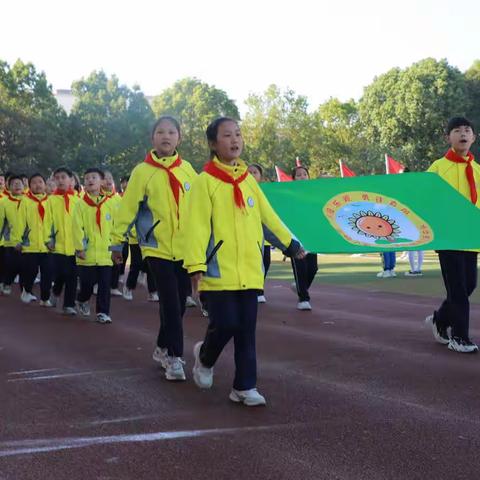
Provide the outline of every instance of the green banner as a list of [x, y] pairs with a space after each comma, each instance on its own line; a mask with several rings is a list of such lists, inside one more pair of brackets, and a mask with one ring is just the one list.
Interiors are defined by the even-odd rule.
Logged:
[[288, 227], [303, 244], [308, 251], [319, 253], [350, 253], [417, 250], [480, 249], [480, 210], [434, 173], [408, 173], [396, 175], [381, 175], [345, 178], [327, 178], [312, 180], [262, 184], [262, 188], [273, 207]]

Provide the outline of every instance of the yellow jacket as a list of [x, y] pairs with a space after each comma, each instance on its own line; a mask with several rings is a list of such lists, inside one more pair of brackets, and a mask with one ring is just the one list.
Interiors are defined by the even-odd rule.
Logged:
[[45, 243], [43, 223], [45, 218], [48, 203], [47, 194], [42, 195], [35, 195], [39, 200], [43, 200], [42, 205], [45, 211], [43, 221], [39, 212], [38, 203], [33, 200], [26, 195], [24, 195], [18, 211], [18, 220], [14, 225], [12, 241], [16, 244], [22, 244], [22, 253], [47, 253], [47, 248]]
[[[181, 165], [172, 169], [172, 172], [182, 185], [183, 191], [180, 191], [179, 202], [179, 210], [177, 216], [177, 206], [170, 185], [167, 171], [144, 162], [138, 165], [133, 170], [128, 185], [121, 202], [112, 237], [112, 250], [121, 251], [121, 243], [127, 241], [130, 230], [135, 227], [137, 239], [144, 258], [149, 256], [172, 260], [179, 260], [183, 259], [182, 241], [180, 235], [180, 223], [185, 213], [185, 201], [190, 194], [191, 186], [197, 175], [189, 162], [182, 160]], [[159, 158], [152, 149], [151, 154], [154, 161], [167, 168], [174, 163], [177, 158], [177, 154], [170, 157]]]
[[[234, 203], [233, 186], [203, 171], [194, 183], [187, 207], [187, 215], [185, 219], [185, 253], [184, 265], [189, 273], [205, 272], [200, 285], [200, 290], [231, 290], [262, 289], [264, 283], [263, 260], [263, 248], [265, 236], [273, 244], [283, 251], [296, 252], [301, 245], [294, 240], [291, 233], [284, 225], [272, 208], [253, 176], [249, 175], [239, 184], [245, 203], [245, 208], [240, 208]], [[214, 158], [215, 165], [237, 180], [248, 168], [240, 159], [236, 166], [226, 166]], [[214, 248], [222, 242], [216, 253], [212, 255]]]
[[[102, 195], [96, 197], [92, 196], [85, 192], [83, 197], [75, 206], [73, 214], [73, 228], [74, 246], [76, 252], [85, 251], [86, 255], [85, 261], [77, 257], [76, 261], [78, 265], [87, 266], [112, 266], [111, 253], [109, 250], [111, 243], [111, 234], [115, 205], [110, 199], [107, 199]], [[100, 221], [101, 231], [97, 223], [97, 208], [88, 204], [84, 198], [90, 198], [96, 205], [100, 205]]]
[[4, 196], [0, 202], [0, 235], [3, 239], [3, 246], [8, 247], [15, 247], [17, 243], [15, 242], [13, 233], [18, 220], [18, 211], [20, 207], [23, 196], [21, 195], [16, 197], [12, 196], [10, 197], [20, 200], [18, 201], [11, 200], [9, 196]]
[[45, 242], [52, 242], [54, 246], [54, 253], [72, 256], [75, 254], [72, 225], [73, 225], [73, 212], [77, 203], [83, 200], [76, 195], [69, 195], [69, 206], [68, 211], [63, 195], [52, 194], [47, 203], [48, 207], [46, 211], [44, 222], [44, 234]]
[[[427, 171], [436, 173], [441, 177], [470, 201], [470, 190], [466, 175], [466, 163], [456, 163], [451, 161], [444, 157], [433, 162], [433, 164], [429, 167]], [[478, 196], [476, 206], [480, 209], [480, 165], [474, 161], [472, 161], [472, 165], [474, 173], [475, 181], [477, 188]]]

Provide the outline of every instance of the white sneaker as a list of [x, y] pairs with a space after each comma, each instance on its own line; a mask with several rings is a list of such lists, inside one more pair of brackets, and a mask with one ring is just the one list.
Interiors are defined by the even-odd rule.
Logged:
[[23, 303], [27, 304], [33, 301], [37, 301], [37, 297], [23, 289], [20, 298]]
[[202, 389], [208, 389], [212, 387], [213, 383], [213, 368], [209, 368], [204, 366], [199, 358], [201, 346], [202, 346], [203, 342], [199, 342], [195, 344], [193, 351], [195, 362], [192, 372], [194, 381], [197, 386]]
[[110, 293], [112, 294], [110, 295], [116, 297], [123, 296], [122, 292], [117, 288], [113, 289], [111, 289]]
[[456, 337], [452, 337], [448, 344], [448, 349], [461, 353], [477, 353], [479, 349], [477, 345], [468, 339], [463, 339]]
[[133, 300], [133, 294], [132, 290], [128, 289], [125, 284], [123, 287], [123, 297], [124, 299], [129, 301]]
[[11, 295], [12, 291], [12, 287], [9, 285], [4, 285], [3, 288], [3, 294], [7, 296]]
[[96, 316], [96, 321], [103, 324], [112, 323], [111, 317], [108, 315], [104, 313], [98, 313]]
[[185, 381], [186, 379], [183, 367], [185, 363], [180, 357], [172, 357], [168, 356], [167, 359], [167, 365], [166, 369], [165, 374], [166, 379], [170, 381]]
[[80, 315], [85, 317], [89, 317], [91, 312], [90, 311], [90, 306], [88, 301], [84, 302], [79, 302], [77, 301], [76, 303], [77, 311]]
[[257, 298], [258, 303], [266, 303], [266, 297], [263, 295], [259, 295]]
[[303, 302], [298, 302], [297, 307], [298, 310], [307, 311], [313, 310], [309, 301], [301, 301]]
[[63, 309], [63, 313], [64, 315], [73, 316], [77, 315], [77, 312], [75, 308], [73, 307], [66, 307], [64, 308]]
[[450, 342], [449, 329], [441, 327], [439, 328], [435, 320], [434, 322], [435, 318], [433, 314], [425, 317], [425, 324], [431, 328], [433, 336], [436, 342], [447, 346]]
[[377, 277], [380, 278], [387, 278], [391, 275], [389, 275], [389, 271], [387, 270], [383, 271], [382, 271], [376, 274]]
[[160, 363], [161, 367], [165, 369], [167, 368], [168, 360], [168, 349], [166, 348], [161, 348], [157, 346], [154, 351], [152, 355], [153, 360], [156, 362]]
[[52, 292], [49, 299], [49, 301], [52, 307], [56, 307], [59, 299], [59, 297], [54, 295]]
[[53, 306], [50, 301], [51, 300], [48, 300], [44, 301], [40, 301], [39, 304], [41, 307], [45, 307], [48, 308], [53, 307]]
[[197, 305], [196, 301], [190, 296], [187, 296], [186, 299], [186, 307], [188, 308], [192, 307], [196, 307]]
[[159, 300], [158, 293], [156, 292], [152, 292], [154, 293], [149, 293], [148, 296], [147, 301], [152, 302], [158, 302]]
[[396, 277], [397, 275], [395, 271], [394, 270], [390, 270], [389, 273], [389, 277]]
[[253, 389], [241, 391], [233, 389], [232, 390], [229, 396], [230, 400], [236, 403], [242, 403], [247, 406], [262, 406], [266, 405], [266, 401], [265, 397], [258, 392], [256, 388]]

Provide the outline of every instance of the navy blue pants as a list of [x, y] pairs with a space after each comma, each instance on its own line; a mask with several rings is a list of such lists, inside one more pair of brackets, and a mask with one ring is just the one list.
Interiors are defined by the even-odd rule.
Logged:
[[[21, 273], [21, 253], [17, 251], [14, 247], [5, 247], [4, 253], [5, 265], [5, 285], [9, 286], [13, 284], [15, 277]], [[22, 284], [20, 280], [20, 287], [22, 287]]]
[[168, 348], [168, 356], [181, 357], [183, 354], [183, 316], [185, 312], [185, 305], [188, 287], [190, 283], [190, 279], [187, 272], [183, 267], [183, 261], [174, 261], [153, 257], [146, 257], [147, 262], [155, 281], [156, 288], [159, 297], [160, 327], [156, 345], [161, 348]]
[[47, 301], [50, 297], [52, 281], [52, 276], [51, 255], [47, 253], [23, 253], [21, 259], [21, 272], [20, 276], [23, 287], [28, 293], [32, 293], [32, 291], [37, 274], [40, 270], [40, 297], [42, 301]]
[[392, 270], [395, 268], [396, 264], [396, 253], [394, 252], [384, 252], [382, 253], [383, 267], [384, 271], [388, 270]]
[[235, 374], [233, 388], [237, 390], [247, 390], [255, 388], [257, 380], [256, 345], [256, 323], [258, 302], [257, 300], [258, 290], [246, 290], [244, 291], [210, 291], [204, 292], [208, 304], [209, 324], [200, 353], [200, 359], [203, 365], [210, 368], [214, 366], [219, 356], [228, 342], [234, 337]]
[[77, 277], [75, 256], [69, 256], [61, 254], [52, 254], [52, 263], [54, 284], [52, 290], [53, 294], [58, 297], [61, 295], [63, 287], [65, 286], [63, 308], [75, 306], [75, 298], [77, 283]]
[[4, 246], [0, 246], [0, 283], [4, 283], [5, 281], [6, 268], [5, 261], [5, 248]]
[[133, 290], [136, 288], [139, 274], [142, 271], [146, 273], [147, 277], [147, 284], [149, 293], [152, 293], [156, 291], [156, 287], [154, 278], [149, 268], [147, 263], [142, 259], [141, 249], [138, 244], [130, 244], [130, 268], [128, 276], [126, 282], [126, 286], [129, 290]]
[[109, 316], [110, 308], [112, 266], [79, 266], [77, 267], [80, 280], [80, 290], [77, 296], [77, 300], [82, 303], [89, 301], [93, 293], [93, 288], [95, 284], [98, 284], [98, 288], [96, 298], [96, 313], [103, 313]]
[[477, 284], [477, 253], [464, 251], [440, 251], [438, 252], [442, 275], [447, 295], [441, 306], [435, 313], [435, 321], [440, 325], [451, 328], [452, 335], [464, 339], [469, 339], [469, 315], [470, 311], [469, 298], [475, 289]]
[[[263, 249], [263, 257], [264, 275], [264, 279], [267, 276], [271, 262], [271, 246], [269, 245], [265, 245]], [[263, 295], [265, 290], [261, 290], [259, 294], [259, 295]]]
[[295, 279], [295, 280], [299, 302], [310, 301], [309, 291], [308, 291], [313, 281], [318, 270], [318, 266], [317, 255], [314, 253], [308, 253], [303, 259], [291, 258], [292, 267]]

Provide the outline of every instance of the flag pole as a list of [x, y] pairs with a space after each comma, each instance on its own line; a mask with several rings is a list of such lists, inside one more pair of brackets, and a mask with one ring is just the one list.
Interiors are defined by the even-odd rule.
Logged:
[[340, 158], [339, 163], [341, 178], [343, 178], [344, 177], [343, 170], [342, 160]]
[[389, 155], [385, 154], [385, 162], [386, 174], [389, 174], [388, 160], [388, 156]]

